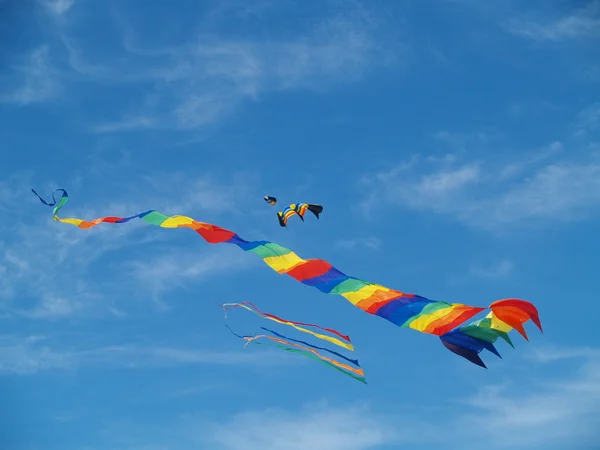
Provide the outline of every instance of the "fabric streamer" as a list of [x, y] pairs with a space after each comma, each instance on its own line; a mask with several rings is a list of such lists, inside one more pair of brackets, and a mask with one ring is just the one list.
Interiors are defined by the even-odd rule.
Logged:
[[337, 331], [329, 328], [323, 328], [317, 325], [285, 320], [273, 315], [262, 312], [256, 306], [249, 302], [245, 302], [241, 303], [227, 303], [220, 306], [226, 311], [235, 309], [238, 306], [253, 312], [258, 315], [265, 318], [279, 323], [288, 325], [296, 329], [296, 330], [308, 333], [320, 339], [325, 340], [349, 350], [353, 352], [354, 348], [351, 343], [347, 344], [331, 336], [326, 336], [298, 326], [296, 325], [301, 325], [313, 327], [336, 334], [346, 341], [350, 342], [350, 338], [341, 334]]
[[[291, 250], [269, 241], [248, 241], [243, 239], [236, 233], [211, 224], [197, 221], [189, 217], [179, 215], [169, 216], [153, 210], [146, 211], [129, 217], [103, 217], [90, 221], [73, 218], [60, 219], [57, 214], [70, 198], [64, 189], [58, 189], [52, 194], [53, 202], [49, 204], [32, 189], [33, 193], [47, 206], [53, 207], [53, 216], [56, 221], [71, 224], [83, 229], [89, 229], [101, 223], [124, 223], [134, 219], [140, 219], [150, 224], [165, 228], [189, 228], [195, 231], [208, 243], [226, 243], [235, 245], [244, 251], [254, 253], [261, 257], [267, 265], [280, 274], [285, 274], [306, 285], [311, 286], [327, 294], [340, 295], [357, 307], [370, 314], [379, 316], [401, 327], [413, 329], [425, 333], [442, 336], [464, 323], [487, 308], [431, 300], [421, 296], [402, 292], [346, 275], [326, 261], [318, 259], [304, 260]], [[533, 304], [523, 300], [510, 298], [491, 303], [490, 308], [500, 321], [524, 334], [523, 323], [531, 319], [541, 329], [538, 312]], [[465, 353], [460, 353], [457, 349], [478, 353], [476, 348], [489, 344], [480, 338], [470, 336], [474, 342], [464, 348], [460, 338], [450, 344], [450, 336], [445, 336], [444, 345], [454, 352], [468, 359]], [[55, 198], [55, 192], [60, 192], [61, 196], [58, 203]], [[455, 336], [468, 336], [456, 332]]]
[[[264, 338], [274, 342], [275, 347], [291, 352], [298, 353], [325, 364], [330, 367], [335, 369], [357, 380], [367, 384], [362, 368], [356, 369], [324, 356], [315, 350], [310, 349], [294, 343], [264, 335], [244, 336], [235, 333], [229, 326], [225, 325], [236, 337], [246, 340], [245, 347], [251, 343], [260, 344], [257, 339]], [[284, 336], [280, 335], [283, 338], [295, 341]], [[316, 347], [309, 344], [306, 344], [311, 347]], [[355, 364], [358, 365], [358, 360]], [[271, 332], [277, 335], [277, 333]]]
[[[247, 341], [245, 347], [250, 343], [260, 338], [264, 338], [284, 345], [289, 348], [293, 347], [317, 356], [321, 361], [325, 361], [339, 369], [348, 370], [358, 376], [364, 377], [364, 373], [358, 361], [347, 357], [335, 351], [314, 345], [307, 342], [291, 338], [275, 331], [264, 327], [259, 327], [263, 330], [272, 334], [275, 338], [266, 335], [242, 336], [236, 333], [227, 325], [225, 325], [234, 335]], [[243, 303], [228, 303], [220, 305], [225, 312], [225, 318], [227, 318], [227, 311], [233, 310], [237, 307], [241, 307], [255, 313], [261, 317], [272, 320], [287, 325], [304, 332], [307, 332], [320, 339], [328, 340], [331, 337], [315, 333], [293, 324], [300, 324], [314, 327], [331, 332], [342, 337], [350, 342], [350, 338], [333, 329], [321, 327], [317, 325], [285, 320], [271, 314], [260, 311], [256, 306], [249, 302]], [[359, 368], [358, 371], [344, 364], [326, 357], [315, 350], [322, 350], [345, 360]], [[251, 308], [247, 306], [251, 304]]]
[[349, 362], [358, 367], [360, 367], [358, 360], [349, 358], [335, 351], [322, 347], [316, 346], [307, 342], [290, 338], [283, 335], [274, 331], [264, 327], [260, 327], [261, 329], [266, 331], [280, 338], [290, 341], [306, 345], [315, 349], [322, 350], [337, 356]]

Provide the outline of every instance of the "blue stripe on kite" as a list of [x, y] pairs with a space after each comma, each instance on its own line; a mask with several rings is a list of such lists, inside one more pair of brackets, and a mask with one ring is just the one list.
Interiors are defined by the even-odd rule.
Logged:
[[422, 309], [432, 301], [420, 301], [409, 303], [407, 303], [405, 298], [403, 297], [391, 301], [377, 310], [376, 315], [384, 318], [399, 326], [403, 326], [406, 322], [408, 320], [412, 318], [417, 314], [419, 314]]
[[442, 340], [466, 349], [473, 351], [477, 353], [481, 352], [484, 348], [495, 354], [501, 358], [501, 357], [494, 345], [486, 341], [467, 335], [462, 332], [458, 330], [454, 330], [451, 332], [447, 333], [442, 336]]

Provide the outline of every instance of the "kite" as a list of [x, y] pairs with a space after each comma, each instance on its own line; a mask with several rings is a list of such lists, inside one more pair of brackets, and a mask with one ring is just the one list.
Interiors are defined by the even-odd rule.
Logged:
[[272, 206], [276, 204], [277, 203], [277, 199], [275, 197], [269, 196], [264, 196], [264, 200], [270, 205]]
[[[247, 341], [245, 347], [251, 343], [261, 343], [256, 341], [260, 339], [265, 339], [275, 344], [275, 346], [288, 351], [293, 351], [311, 357], [356, 379], [366, 384], [363, 370], [360, 366], [358, 360], [349, 358], [333, 350], [317, 346], [304, 341], [290, 338], [283, 335], [277, 332], [264, 327], [259, 327], [272, 335], [261, 334], [250, 336], [242, 336], [234, 332], [228, 325], [225, 326], [236, 336]], [[233, 310], [237, 307], [241, 307], [253, 312], [262, 317], [283, 324], [288, 325], [300, 331], [307, 332], [320, 339], [329, 341], [353, 351], [353, 347], [349, 347], [345, 344], [333, 337], [324, 335], [296, 326], [296, 324], [300, 324], [317, 328], [327, 331], [342, 337], [350, 343], [349, 337], [329, 328], [323, 328], [317, 325], [298, 322], [289, 321], [267, 313], [262, 312], [255, 306], [248, 302], [242, 303], [229, 303], [220, 305], [225, 311], [225, 317], [227, 317], [227, 311]], [[318, 352], [317, 350], [322, 350], [343, 359], [357, 368], [352, 367], [345, 363], [341, 363]]]
[[[340, 295], [354, 305], [367, 313], [381, 317], [400, 327], [413, 329], [421, 332], [438, 336], [447, 348], [466, 359], [493, 345], [481, 336], [485, 334], [474, 332], [485, 329], [483, 322], [470, 328], [460, 329], [453, 333], [449, 333], [487, 308], [432, 300], [419, 295], [406, 293], [344, 274], [327, 261], [316, 259], [304, 260], [291, 250], [269, 241], [246, 241], [237, 234], [212, 224], [197, 221], [189, 217], [180, 215], [168, 216], [152, 209], [129, 217], [103, 217], [90, 221], [73, 218], [60, 219], [57, 214], [70, 198], [64, 189], [58, 189], [52, 194], [53, 202], [49, 204], [32, 189], [43, 204], [53, 208], [53, 220], [73, 225], [83, 229], [89, 229], [101, 223], [125, 223], [134, 219], [140, 219], [150, 224], [164, 228], [190, 228], [210, 244], [223, 243], [232, 244], [247, 252], [260, 256], [267, 265], [280, 274], [285, 274], [306, 285], [311, 286], [327, 294]], [[528, 301], [512, 298], [495, 301], [489, 306], [496, 320], [496, 328], [516, 329], [525, 337], [523, 324], [531, 319], [543, 333], [537, 308]], [[60, 192], [61, 196], [57, 203], [55, 192]]]
[[323, 207], [321, 205], [301, 203], [295, 203], [291, 204], [282, 211], [277, 213], [279, 221], [281, 227], [287, 227], [287, 222], [292, 215], [298, 215], [303, 222], [304, 220], [304, 215], [307, 210], [311, 211], [319, 220], [319, 214], [323, 211]]

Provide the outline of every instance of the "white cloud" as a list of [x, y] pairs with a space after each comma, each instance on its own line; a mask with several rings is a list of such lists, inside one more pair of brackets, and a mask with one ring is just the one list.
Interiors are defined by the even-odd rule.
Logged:
[[335, 245], [338, 248], [349, 250], [353, 250], [359, 247], [375, 250], [379, 249], [381, 245], [381, 241], [378, 238], [371, 236], [368, 237], [349, 239], [337, 241]]
[[356, 450], [432, 448], [439, 447], [450, 450], [503, 450], [522, 449], [535, 450], [592, 449], [600, 438], [600, 349], [579, 352], [575, 349], [563, 349], [570, 359], [539, 360], [529, 361], [522, 369], [511, 372], [510, 382], [502, 384], [482, 380], [466, 398], [447, 398], [429, 405], [425, 403], [387, 403], [392, 412], [362, 404], [334, 404], [330, 402], [309, 400], [301, 407], [269, 408], [241, 411], [232, 406], [230, 417], [211, 420], [201, 411], [187, 416], [149, 435], [138, 432], [145, 424], [129, 424], [110, 433], [133, 442], [141, 449], [148, 442], [166, 448], [210, 448], [216, 450]]
[[498, 139], [502, 136], [499, 132], [492, 130], [483, 130], [471, 133], [460, 133], [445, 131], [439, 131], [433, 134], [434, 139], [445, 142], [460, 150], [464, 150], [490, 143]]
[[583, 359], [596, 360], [600, 361], [600, 349], [589, 347], [577, 347], [573, 348], [567, 347], [545, 347], [541, 348], [533, 349], [533, 357], [536, 362], [549, 363], [557, 361], [572, 359]]
[[[14, 83], [6, 82], [1, 83], [8, 89], [0, 94], [0, 101], [7, 103], [12, 103], [22, 105], [26, 105], [43, 102], [56, 98], [61, 89], [60, 85], [57, 78], [57, 72], [51, 64], [50, 59], [49, 46], [43, 45], [32, 51], [25, 59], [23, 64], [12, 67], [16, 75]], [[8, 85], [14, 85], [10, 89]]]
[[502, 164], [495, 163], [450, 161], [442, 163], [427, 161], [419, 166], [419, 158], [414, 158], [408, 163], [401, 163], [398, 167], [378, 173], [365, 175], [362, 181], [371, 187], [371, 195], [365, 202], [366, 206], [374, 207], [373, 197], [380, 198], [379, 204], [390, 203], [410, 209], [448, 215], [471, 226], [498, 231], [508, 226], [533, 226], [559, 222], [582, 220], [600, 212], [600, 163], [593, 158], [584, 162], [574, 162], [560, 161], [549, 163], [545, 159], [562, 154], [562, 144], [556, 142], [539, 152]]
[[426, 405], [407, 405], [390, 413], [349, 405], [336, 406], [307, 404], [303, 409], [297, 411], [273, 409], [236, 414], [228, 421], [212, 428], [211, 445], [218, 444], [218, 450], [290, 449], [316, 448], [331, 450], [344, 449], [407, 448], [413, 448], [417, 445], [433, 447], [441, 445], [449, 450], [474, 450], [484, 447], [491, 450], [502, 450], [526, 448], [532, 450], [561, 450], [565, 448], [586, 448], [600, 439], [598, 428], [600, 421], [600, 351], [596, 350], [575, 355], [576, 370], [560, 377], [550, 368], [528, 365], [528, 371], [520, 378], [516, 374], [510, 384], [487, 383], [463, 400], [437, 403], [433, 415]]
[[596, 131], [596, 130], [600, 130], [600, 101], [586, 108], [580, 112], [577, 118], [576, 125], [576, 130], [575, 132], [576, 136], [584, 136]]
[[92, 127], [92, 130], [97, 133], [115, 132], [137, 130], [144, 128], [156, 127], [158, 125], [153, 118], [142, 116], [126, 118], [120, 121], [98, 124]]
[[[50, 208], [44, 206], [31, 194], [31, 202], [27, 208], [17, 202], [23, 198], [13, 192], [28, 192], [31, 185], [30, 176], [23, 176], [0, 182], [0, 210], [10, 210], [13, 221], [0, 224], [0, 309], [2, 313], [28, 318], [56, 320], [69, 317], [122, 316], [126, 313], [119, 303], [123, 297], [112, 295], [128, 287], [130, 296], [139, 291], [139, 287], [129, 281], [117, 287], [114, 281], [123, 275], [122, 259], [99, 266], [100, 259], [120, 250], [141, 252], [148, 242], [160, 249], [160, 242], [173, 239], [175, 235], [137, 221], [118, 226], [105, 224], [89, 230], [82, 230], [70, 225], [52, 221]], [[102, 203], [106, 199], [73, 197], [62, 212], [67, 216], [90, 219], [107, 215], [127, 216], [153, 207], [167, 214], [185, 214], [202, 220], [203, 213], [214, 217], [225, 213], [236, 214], [236, 200], [242, 202], [256, 178], [245, 174], [236, 174], [220, 178], [198, 174], [190, 178], [178, 173], [154, 173], [155, 177], [133, 179], [122, 192], [128, 192], [122, 203]], [[167, 252], [165, 258], [151, 261], [162, 270], [154, 274], [148, 265], [138, 263], [135, 273], [157, 292], [170, 286], [165, 274], [169, 273], [177, 284], [191, 282], [204, 273], [214, 276], [221, 271], [235, 270], [252, 263], [252, 259], [235, 249], [216, 248], [206, 244], [206, 251], [185, 253], [181, 258]], [[166, 186], [157, 181], [168, 177], [172, 182]], [[101, 267], [106, 275], [102, 277], [94, 276]], [[94, 209], [86, 209], [86, 205], [97, 204]], [[200, 239], [191, 232], [189, 239]], [[102, 172], [94, 176], [103, 177]], [[44, 189], [37, 190], [44, 195]]]
[[265, 351], [255, 351], [243, 349], [237, 352], [228, 352], [204, 350], [193, 348], [182, 348], [170, 346], [134, 344], [114, 345], [86, 348], [81, 345], [76, 347], [71, 343], [78, 340], [71, 340], [69, 346], [53, 344], [44, 336], [30, 336], [2, 335], [0, 339], [0, 374], [32, 375], [43, 371], [72, 370], [83, 367], [124, 368], [167, 367], [182, 365], [209, 364], [224, 365], [250, 365], [259, 366], [296, 364], [297, 360], [284, 353], [275, 351], [271, 354], [265, 355]]
[[[310, 405], [303, 410], [295, 412], [273, 409], [237, 414], [228, 422], [217, 425], [211, 430], [210, 437], [211, 446], [216, 445], [219, 450], [303, 450], [308, 449], [331, 450], [366, 450], [396, 441], [396, 430], [390, 426], [387, 420], [378, 420], [380, 415], [375, 415], [365, 408], [355, 407], [333, 408], [322, 405]], [[230, 432], [234, 429], [235, 433]]]
[[41, 5], [51, 14], [57, 16], [62, 16], [66, 14], [71, 8], [74, 4], [76, 0], [38, 0]]
[[512, 272], [514, 265], [512, 261], [508, 259], [504, 259], [497, 264], [485, 267], [475, 264], [471, 265], [469, 269], [469, 276], [480, 278], [495, 279], [504, 278]]
[[230, 274], [234, 271], [250, 266], [254, 263], [258, 264], [259, 260], [251, 258], [236, 248], [219, 248], [221, 249], [208, 250], [199, 254], [197, 250], [190, 251], [166, 252], [152, 258], [145, 258], [144, 260], [125, 262], [123, 268], [123, 274], [132, 281], [134, 286], [139, 286], [138, 290], [148, 290], [151, 294], [153, 301], [162, 309], [167, 309], [169, 305], [162, 299], [162, 294], [176, 288], [182, 288], [192, 283], [199, 283], [208, 279], [213, 280], [221, 274]]
[[507, 25], [507, 30], [519, 36], [538, 41], [559, 41], [567, 39], [584, 38], [590, 37], [595, 38], [600, 37], [600, 2], [592, 0], [589, 4], [575, 11], [571, 14], [560, 18], [556, 20], [535, 21], [522, 19], [513, 19]]
[[481, 390], [466, 402], [473, 410], [462, 417], [461, 422], [467, 423], [477, 437], [472, 444], [487, 442], [493, 443], [492, 448], [537, 448], [541, 449], [586, 448], [585, 444], [592, 445], [600, 440], [598, 429], [600, 422], [600, 361], [597, 351], [595, 356], [581, 355], [588, 356], [575, 374], [561, 379], [553, 377], [533, 380], [523, 390], [511, 385], [491, 385]]
[[449, 283], [455, 285], [459, 285], [467, 283], [477, 279], [490, 280], [500, 280], [505, 278], [513, 272], [514, 264], [510, 259], [506, 258], [494, 264], [488, 264], [488, 265], [473, 263], [469, 266], [468, 271], [464, 274], [452, 276], [449, 279]]
[[135, 41], [135, 31], [130, 27], [126, 34], [125, 51], [110, 60], [89, 62], [94, 58], [94, 51], [87, 51], [82, 41], [75, 42], [72, 38], [62, 37], [69, 54], [70, 69], [83, 79], [94, 83], [125, 84], [133, 83], [147, 87], [137, 109], [125, 116], [91, 127], [95, 132], [115, 132], [147, 127], [151, 124], [166, 128], [193, 129], [214, 123], [233, 114], [242, 103], [248, 100], [259, 100], [261, 95], [293, 89], [310, 89], [321, 91], [356, 81], [375, 68], [400, 59], [406, 52], [406, 48], [386, 33], [391, 30], [384, 22], [365, 9], [347, 7], [325, 18], [320, 17], [310, 29], [283, 37], [260, 40], [254, 37], [246, 38], [208, 31], [215, 28], [215, 24], [206, 24], [204, 33], [182, 45], [160, 48], [141, 48]]

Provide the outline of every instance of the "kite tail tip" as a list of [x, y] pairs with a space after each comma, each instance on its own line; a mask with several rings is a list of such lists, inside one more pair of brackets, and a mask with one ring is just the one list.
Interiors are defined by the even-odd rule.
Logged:
[[515, 329], [527, 340], [529, 340], [525, 331], [523, 324], [529, 320], [531, 320], [543, 334], [543, 330], [541, 322], [539, 318], [539, 313], [536, 307], [530, 302], [524, 300], [512, 298], [495, 301], [489, 307], [498, 319]]

